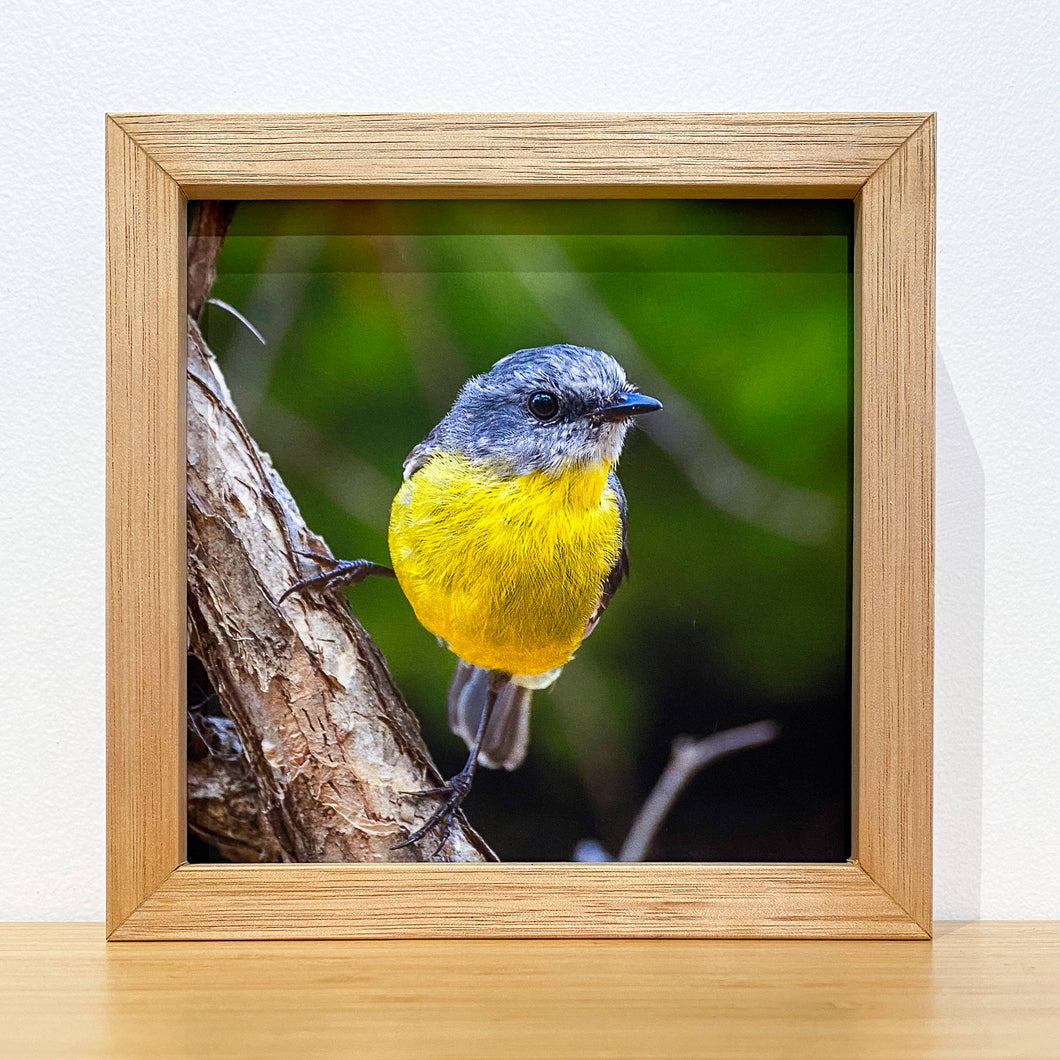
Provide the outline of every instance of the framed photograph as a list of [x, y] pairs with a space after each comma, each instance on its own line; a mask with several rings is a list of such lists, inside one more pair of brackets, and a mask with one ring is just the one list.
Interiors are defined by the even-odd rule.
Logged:
[[438, 937], [442, 936], [930, 938], [934, 311], [934, 117], [928, 114], [108, 116], [108, 936], [113, 939]]

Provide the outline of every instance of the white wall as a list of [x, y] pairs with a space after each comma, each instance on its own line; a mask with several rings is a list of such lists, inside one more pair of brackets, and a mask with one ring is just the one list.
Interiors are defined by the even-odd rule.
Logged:
[[103, 912], [104, 316], [103, 113], [112, 111], [781, 110], [938, 110], [939, 123], [936, 911], [944, 917], [1060, 917], [1060, 534], [1058, 225], [1057, 77], [1060, 4], [1004, 2], [695, 2], [374, 0], [277, 2], [19, 0], [6, 6], [1, 91], [0, 235], [3, 380], [0, 399], [0, 917], [22, 919], [98, 918]]

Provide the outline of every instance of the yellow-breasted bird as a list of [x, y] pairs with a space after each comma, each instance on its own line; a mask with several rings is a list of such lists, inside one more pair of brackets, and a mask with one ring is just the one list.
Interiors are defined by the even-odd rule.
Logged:
[[627, 503], [615, 469], [632, 417], [660, 409], [661, 403], [631, 388], [619, 363], [602, 351], [564, 344], [516, 351], [464, 384], [450, 411], [405, 460], [403, 482], [393, 502], [388, 534], [393, 569], [365, 560], [339, 561], [313, 556], [327, 566], [326, 572], [298, 583], [284, 594], [359, 582], [371, 574], [396, 576], [419, 621], [459, 657], [448, 695], [449, 724], [471, 750], [464, 768], [442, 786], [418, 793], [442, 798], [440, 809], [398, 846], [410, 845], [438, 826], [443, 839], [470, 786], [476, 764], [512, 770], [524, 760], [528, 746], [531, 690], [549, 687], [596, 624], [627, 572]]

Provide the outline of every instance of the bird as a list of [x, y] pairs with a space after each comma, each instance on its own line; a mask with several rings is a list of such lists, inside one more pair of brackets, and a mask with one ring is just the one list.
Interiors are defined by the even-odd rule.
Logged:
[[394, 849], [407, 847], [435, 831], [441, 847], [470, 788], [476, 766], [513, 771], [527, 756], [532, 692], [550, 687], [598, 622], [628, 572], [628, 506], [616, 469], [628, 431], [636, 417], [662, 409], [661, 403], [632, 387], [618, 361], [603, 351], [565, 343], [519, 350], [498, 360], [489, 370], [466, 381], [446, 415], [409, 454], [403, 465], [403, 479], [391, 507], [388, 541], [392, 567], [366, 560], [340, 560], [305, 552], [325, 569], [296, 583], [281, 596], [359, 583], [372, 574], [396, 578], [418, 621], [458, 658], [447, 696], [448, 722], [470, 751], [463, 769], [441, 785], [410, 794], [441, 799], [437, 810]]

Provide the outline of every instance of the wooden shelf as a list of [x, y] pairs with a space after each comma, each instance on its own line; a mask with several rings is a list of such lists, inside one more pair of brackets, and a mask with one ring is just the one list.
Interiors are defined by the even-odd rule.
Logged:
[[306, 1056], [453, 1058], [633, 1057], [858, 1058], [952, 1057], [961, 1058], [1060, 1057], [1060, 923], [937, 923], [934, 942], [613, 941], [161, 942], [104, 943], [102, 924], [0, 924], [0, 1055], [13, 1057]]

